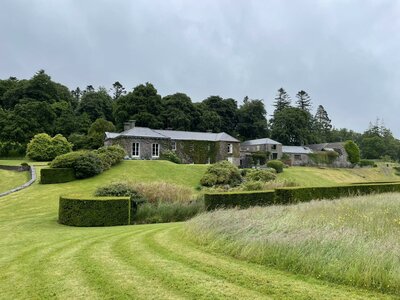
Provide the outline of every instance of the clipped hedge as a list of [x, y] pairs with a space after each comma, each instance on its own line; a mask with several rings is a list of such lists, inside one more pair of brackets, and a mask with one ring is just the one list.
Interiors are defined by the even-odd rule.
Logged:
[[375, 184], [358, 184], [324, 187], [295, 187], [279, 188], [274, 191], [233, 192], [227, 193], [219, 193], [205, 194], [205, 205], [208, 211], [218, 208], [230, 208], [234, 207], [245, 208], [252, 206], [264, 206], [274, 204], [290, 204], [300, 202], [306, 202], [315, 199], [333, 199], [350, 196], [371, 194], [375, 193], [400, 192], [400, 183], [385, 183]]
[[59, 223], [65, 225], [83, 227], [107, 226], [130, 225], [131, 210], [135, 211], [131, 205], [130, 197], [100, 197], [73, 195], [67, 196], [60, 196], [59, 203]]
[[271, 205], [275, 203], [275, 191], [253, 191], [251, 192], [237, 192], [219, 193], [205, 194], [204, 197], [205, 206], [208, 210], [212, 210], [220, 208], [228, 208], [232, 207], [247, 208], [253, 206], [262, 206]]
[[42, 168], [40, 172], [41, 181], [39, 182], [42, 184], [47, 184], [62, 183], [69, 182], [75, 180], [75, 173], [73, 169], [71, 168]]

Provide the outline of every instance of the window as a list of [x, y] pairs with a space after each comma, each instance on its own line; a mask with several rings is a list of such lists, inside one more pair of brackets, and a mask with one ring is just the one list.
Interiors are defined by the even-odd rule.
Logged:
[[132, 146], [132, 157], [139, 157], [140, 155], [140, 144], [138, 143], [133, 143]]
[[274, 159], [274, 160], [278, 158], [278, 154], [276, 153], [272, 153], [272, 159]]
[[271, 146], [272, 151], [273, 150], [276, 150], [277, 148], [277, 146], [275, 144]]
[[152, 157], [159, 157], [159, 144], [152, 144]]
[[296, 154], [295, 156], [294, 154], [294, 160], [299, 161], [301, 160], [301, 155]]
[[257, 151], [260, 151], [260, 145], [257, 145], [256, 148]]
[[172, 145], [171, 143], [172, 149], [174, 151], [176, 151], [176, 142], [174, 141], [172, 141]]
[[233, 153], [233, 145], [231, 144], [227, 144], [227, 149], [228, 153], [231, 153], [229, 154]]

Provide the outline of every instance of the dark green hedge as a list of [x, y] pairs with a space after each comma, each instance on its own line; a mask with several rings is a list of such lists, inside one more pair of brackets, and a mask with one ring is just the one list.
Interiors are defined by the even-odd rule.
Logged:
[[253, 192], [239, 192], [221, 193], [205, 194], [204, 196], [205, 206], [207, 210], [211, 210], [219, 208], [227, 208], [232, 207], [247, 208], [253, 206], [260, 206], [271, 205], [275, 203], [275, 191], [255, 191]]
[[128, 225], [130, 224], [131, 209], [130, 197], [91, 197], [77, 196], [61, 196], [59, 202], [59, 223], [66, 225], [84, 227], [105, 226]]
[[205, 194], [205, 205], [208, 211], [218, 208], [229, 208], [233, 207], [246, 208], [252, 206], [262, 206], [274, 204], [287, 204], [310, 201], [314, 199], [334, 199], [342, 197], [357, 195], [363, 195], [376, 193], [395, 192], [400, 192], [400, 183], [384, 183], [382, 184], [360, 184], [346, 185], [327, 187], [302, 187], [280, 188], [273, 191], [242, 192], [230, 193], [223, 193]]
[[43, 184], [49, 184], [60, 183], [69, 182], [75, 180], [75, 174], [73, 169], [71, 168], [44, 168], [40, 170], [41, 177], [41, 181], [39, 181]]

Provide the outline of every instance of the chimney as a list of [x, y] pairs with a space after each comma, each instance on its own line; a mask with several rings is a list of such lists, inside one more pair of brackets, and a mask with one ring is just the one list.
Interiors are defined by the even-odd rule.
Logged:
[[135, 127], [136, 120], [129, 120], [128, 122], [124, 122], [124, 131], [131, 129]]

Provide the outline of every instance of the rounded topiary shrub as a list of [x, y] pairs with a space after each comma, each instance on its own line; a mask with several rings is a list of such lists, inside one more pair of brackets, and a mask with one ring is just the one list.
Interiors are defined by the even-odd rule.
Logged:
[[348, 161], [353, 164], [357, 164], [360, 160], [360, 150], [357, 144], [350, 140], [345, 142], [344, 147], [347, 153], [348, 157]]
[[87, 178], [94, 176], [101, 173], [102, 171], [102, 166], [100, 158], [95, 154], [91, 152], [87, 152], [79, 156], [75, 161], [74, 166], [75, 174], [76, 178], [80, 179]]
[[236, 166], [231, 163], [227, 161], [221, 161], [210, 166], [207, 170], [205, 174], [202, 178], [200, 183], [205, 186], [222, 185], [228, 185], [235, 186], [241, 183], [242, 180], [241, 175], [239, 170]]
[[267, 162], [267, 166], [270, 168], [271, 168], [275, 169], [277, 173], [279, 173], [283, 172], [284, 165], [283, 162], [282, 162], [278, 160], [271, 160]]

